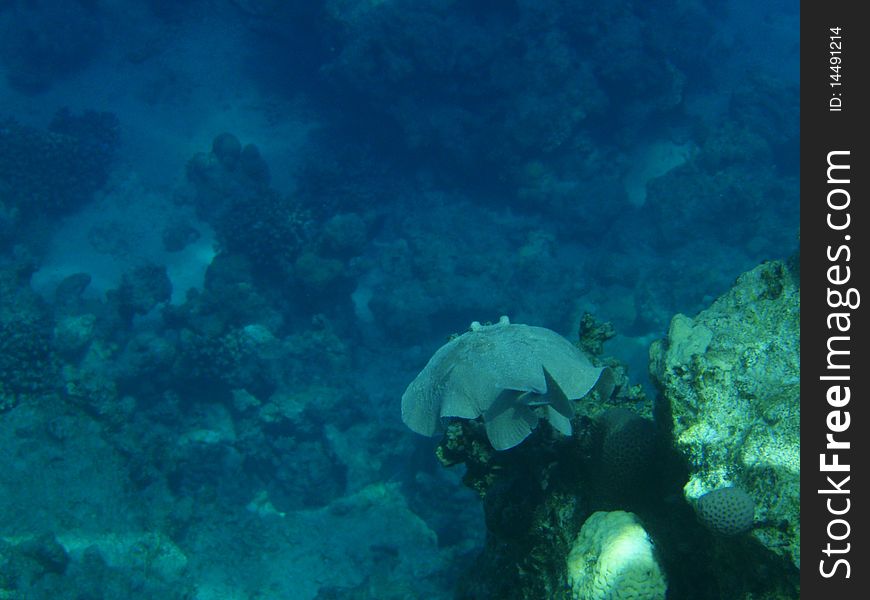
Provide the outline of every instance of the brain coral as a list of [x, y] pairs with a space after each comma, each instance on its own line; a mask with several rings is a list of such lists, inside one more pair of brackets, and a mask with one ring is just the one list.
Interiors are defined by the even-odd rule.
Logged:
[[601, 462], [600, 467], [602, 491], [612, 496], [619, 495], [634, 489], [644, 489], [640, 484], [648, 473], [655, 454], [656, 431], [654, 423], [649, 419], [644, 418], [633, 411], [621, 408], [610, 408], [599, 415], [596, 419], [602, 430]]
[[755, 504], [753, 500], [744, 490], [734, 487], [726, 487], [714, 490], [705, 494], [698, 499], [696, 510], [702, 523], [710, 529], [724, 535], [735, 535], [746, 532], [752, 528], [754, 520]]
[[586, 520], [573, 544], [567, 559], [567, 577], [574, 600], [664, 600], [667, 588], [665, 577], [655, 557], [653, 543], [635, 515], [624, 511], [595, 512]]

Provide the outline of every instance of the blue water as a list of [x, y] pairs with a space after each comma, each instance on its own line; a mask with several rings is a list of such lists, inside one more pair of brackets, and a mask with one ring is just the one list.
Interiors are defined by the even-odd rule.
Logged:
[[647, 374], [648, 345], [665, 334], [672, 315], [702, 311], [745, 270], [798, 250], [798, 2], [572, 2], [565, 0], [199, 0], [0, 2], [0, 598], [451, 598], [457, 580], [484, 544], [486, 527], [479, 498], [461, 484], [462, 468], [443, 469], [432, 456], [435, 441], [413, 434], [400, 421], [399, 401], [405, 388], [449, 335], [500, 317], [553, 329], [574, 342], [586, 311], [615, 327], [603, 353], [626, 365], [632, 382], [655, 396]]

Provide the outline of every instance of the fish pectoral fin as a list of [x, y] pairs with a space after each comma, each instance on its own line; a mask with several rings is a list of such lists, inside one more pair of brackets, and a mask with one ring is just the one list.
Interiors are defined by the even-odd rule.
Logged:
[[523, 404], [515, 403], [499, 413], [488, 411], [484, 418], [487, 436], [495, 450], [505, 450], [516, 446], [526, 438], [538, 424], [538, 418], [531, 408]]
[[524, 399], [526, 394], [523, 390], [503, 389], [489, 407], [484, 412], [484, 420], [486, 421], [496, 417], [510, 408], [520, 404], [526, 404]]
[[551, 426], [556, 430], [566, 436], [571, 436], [573, 431], [570, 419], [561, 414], [550, 405], [546, 407], [547, 412], [546, 417]]
[[542, 398], [558, 413], [569, 420], [574, 416], [574, 408], [571, 402], [546, 367], [542, 367], [546, 386], [546, 390]]

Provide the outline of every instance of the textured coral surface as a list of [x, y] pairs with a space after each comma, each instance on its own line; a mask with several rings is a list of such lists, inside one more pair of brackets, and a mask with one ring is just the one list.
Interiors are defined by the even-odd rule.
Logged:
[[766, 548], [800, 566], [799, 484], [800, 480], [799, 429], [800, 421], [799, 398], [799, 288], [793, 264], [773, 260], [739, 277], [732, 289], [693, 319], [679, 314], [672, 321], [666, 340], [654, 344], [651, 350], [651, 370], [663, 394], [672, 423], [675, 446], [688, 462], [691, 474], [684, 488], [687, 499], [695, 500], [713, 489], [734, 484], [744, 488], [756, 503], [759, 526], [751, 532]]

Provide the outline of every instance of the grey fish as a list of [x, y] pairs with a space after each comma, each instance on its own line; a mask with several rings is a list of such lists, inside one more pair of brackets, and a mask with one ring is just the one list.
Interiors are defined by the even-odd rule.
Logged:
[[592, 389], [601, 376], [603, 369], [594, 366], [579, 349], [557, 333], [545, 328], [510, 323], [507, 317], [502, 317], [498, 324], [489, 325], [472, 324], [471, 330], [442, 346], [408, 387], [402, 397], [402, 418], [406, 425], [417, 433], [432, 436], [442, 430], [442, 418], [449, 417], [472, 419], [482, 416], [490, 443], [498, 450], [511, 448], [523, 441], [539, 423], [538, 411], [558, 431], [566, 435], [572, 433], [570, 420], [574, 413], [571, 401], [582, 398]]

